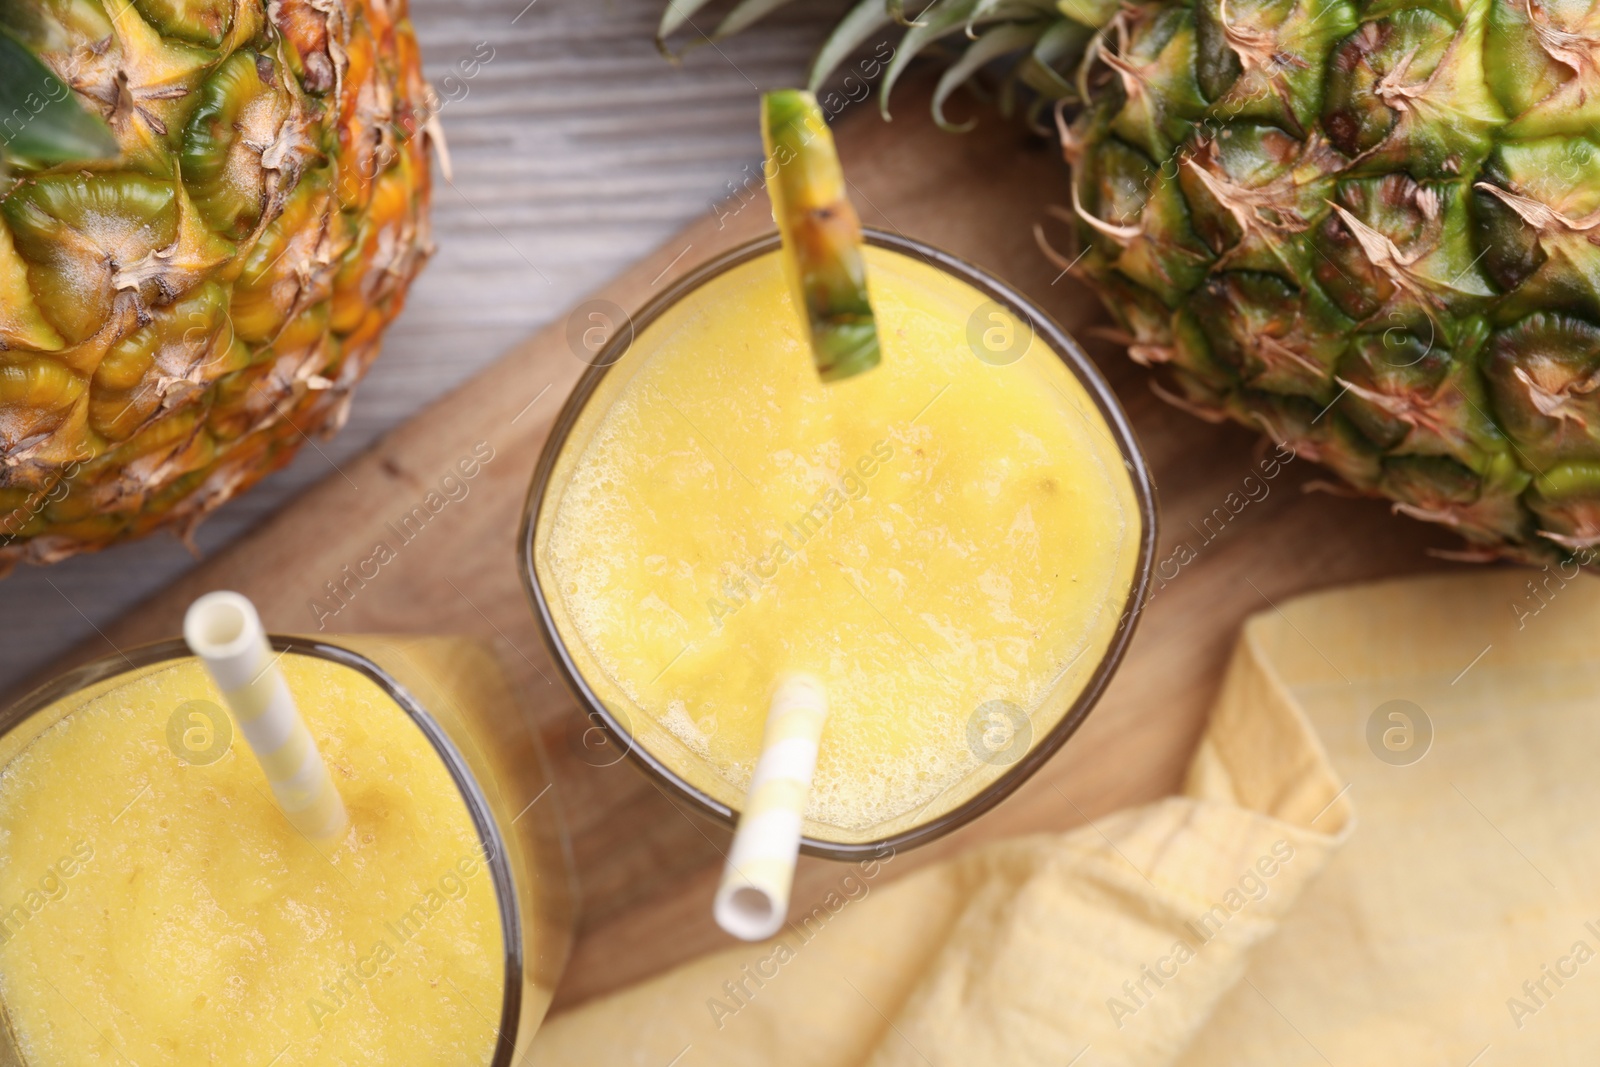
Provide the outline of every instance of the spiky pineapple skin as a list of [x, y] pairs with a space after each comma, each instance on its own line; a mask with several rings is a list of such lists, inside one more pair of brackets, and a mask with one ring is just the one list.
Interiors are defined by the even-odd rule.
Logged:
[[0, 573], [20, 561], [47, 563], [167, 526], [186, 536], [206, 513], [288, 461], [311, 434], [336, 430], [346, 418], [352, 388], [377, 354], [380, 331], [401, 309], [407, 288], [429, 252], [429, 94], [403, 0], [25, 0], [6, 9], [13, 30], [87, 107], [107, 120], [121, 150], [117, 159], [18, 171], [0, 180]]
[[1390, 498], [1398, 511], [1451, 526], [1469, 542], [1468, 556], [1593, 563], [1600, 538], [1600, 7], [1583, 0], [1355, 4], [1347, 0], [1199, 0], [1121, 6], [1083, 56], [1061, 125], [1072, 176], [1072, 219], [1080, 245], [1062, 259], [1099, 291], [1138, 361], [1158, 366], [1173, 400], [1203, 416], [1236, 419], [1330, 467], [1360, 492]]

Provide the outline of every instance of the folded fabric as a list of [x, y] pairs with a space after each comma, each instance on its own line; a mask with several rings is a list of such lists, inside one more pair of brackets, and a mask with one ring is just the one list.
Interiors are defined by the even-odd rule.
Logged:
[[1600, 1063], [1600, 836], [1600, 772], [1600, 662], [1595, 655], [1600, 585], [1549, 571], [1428, 577], [1303, 597], [1248, 622], [1181, 796], [1113, 815], [1071, 832], [1000, 842], [882, 886], [878, 866], [843, 867], [832, 907], [800, 917], [773, 943], [730, 949], [552, 1019], [538, 1036], [530, 1062], [545, 1067], [603, 1064], [665, 1066], [1138, 1065], [1142, 1067]]

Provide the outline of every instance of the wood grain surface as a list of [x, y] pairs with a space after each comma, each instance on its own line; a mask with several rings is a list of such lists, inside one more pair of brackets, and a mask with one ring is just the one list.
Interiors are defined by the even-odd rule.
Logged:
[[[450, 503], [335, 615], [321, 618], [329, 631], [469, 632], [492, 640], [538, 704], [538, 722], [557, 765], [560, 796], [572, 830], [584, 893], [581, 933], [556, 1004], [569, 1007], [728, 942], [710, 920], [710, 900], [728, 833], [674, 806], [630, 764], [584, 749], [586, 722], [558, 682], [541, 644], [516, 571], [514, 543], [525, 490], [548, 427], [583, 366], [568, 347], [566, 322], [560, 320], [324, 480], [295, 504], [80, 649], [77, 660], [173, 634], [192, 597], [221, 586], [253, 596], [270, 628], [292, 632], [316, 631], [324, 585], [370, 554], [385, 525], [406, 513], [477, 447], [494, 450], [464, 499]], [[1293, 595], [1330, 585], [1440, 566], [1424, 549], [1448, 544], [1443, 534], [1391, 514], [1382, 503], [1301, 491], [1319, 473], [1305, 460], [1291, 462], [1236, 514], [1224, 505], [1256, 468], [1260, 444], [1242, 428], [1205, 424], [1158, 401], [1144, 374], [1111, 346], [1089, 345], [1128, 410], [1155, 472], [1162, 514], [1161, 579], [1121, 671], [1083, 729], [1045, 769], [989, 815], [939, 842], [894, 858], [881, 877], [894, 878], [979, 842], [1022, 833], [1068, 829], [1127, 805], [1159, 798], [1177, 787], [1243, 618]], [[1102, 319], [1091, 295], [1054, 269], [1036, 247], [1033, 228], [1065, 194], [1062, 165], [1047, 146], [995, 120], [960, 138], [937, 131], [926, 117], [926, 84], [899, 94], [893, 124], [861, 108], [839, 125], [840, 149], [856, 203], [868, 224], [903, 233], [959, 254], [1011, 282], [1081, 337]], [[677, 273], [772, 225], [765, 200], [755, 192], [719, 224], [709, 214], [600, 291], [599, 295], [634, 310]], [[807, 859], [801, 866], [794, 906], [807, 909], [845, 873], [838, 865]]]

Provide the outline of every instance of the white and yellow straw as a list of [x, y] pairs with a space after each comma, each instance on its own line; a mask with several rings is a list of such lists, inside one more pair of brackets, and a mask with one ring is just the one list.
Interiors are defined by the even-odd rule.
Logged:
[[275, 660], [257, 612], [250, 600], [238, 593], [219, 591], [201, 596], [188, 610], [184, 624], [185, 641], [213, 678], [267, 778], [277, 804], [291, 823], [310, 839], [326, 840], [339, 836], [349, 823], [342, 799], [290, 693], [284, 675]]
[[796, 673], [780, 680], [771, 702], [759, 756], [713, 908], [717, 923], [730, 934], [748, 941], [764, 940], [776, 934], [786, 919], [798, 854], [805, 808], [815, 769], [820, 738], [828, 710], [826, 689], [815, 677]]

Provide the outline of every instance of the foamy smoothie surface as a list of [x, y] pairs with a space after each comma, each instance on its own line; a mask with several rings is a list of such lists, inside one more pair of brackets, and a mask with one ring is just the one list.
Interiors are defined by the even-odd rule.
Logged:
[[[819, 383], [775, 254], [764, 255], [718, 276], [641, 331], [627, 359], [642, 361], [602, 416], [558, 501], [544, 550], [548, 584], [561, 598], [572, 633], [631, 705], [669, 729], [696, 759], [652, 752], [700, 789], [741, 796], [753, 770], [774, 678], [785, 670], [809, 671], [825, 681], [832, 699], [807, 818], [856, 832], [917, 810], [937, 814], [941, 796], [984, 761], [968, 730], [981, 706], [1001, 700], [1035, 717], [1071, 664], [1101, 655], [1123, 608], [1136, 566], [1141, 520], [1130, 474], [1090, 395], [1039, 337], [1015, 362], [978, 358], [970, 339], [987, 331], [994, 350], [1028, 330], [967, 283], [904, 254], [868, 248], [870, 290], [885, 354], [880, 367], [832, 384]], [[1035, 721], [1025, 729], [1040, 737], [1054, 721]]]
[[[461, 793], [425, 735], [377, 685], [347, 666], [290, 654], [280, 664], [342, 795], [352, 824], [342, 840], [313, 846], [282, 817], [242, 736], [217, 761], [201, 765], [179, 757], [168, 739], [169, 718], [189, 700], [222, 701], [197, 661], [183, 660], [123, 684], [74, 709], [0, 769], [0, 998], [27, 1065], [46, 1066], [194, 1064], [485, 1065], [491, 1061], [504, 991], [504, 951], [499, 908], [482, 846]], [[204, 719], [183, 720], [204, 731]]]

